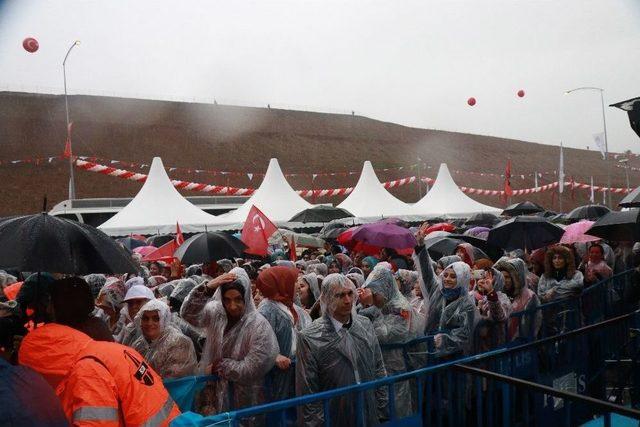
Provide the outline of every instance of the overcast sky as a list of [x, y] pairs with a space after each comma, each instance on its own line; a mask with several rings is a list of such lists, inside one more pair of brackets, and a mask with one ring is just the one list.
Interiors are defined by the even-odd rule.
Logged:
[[[82, 40], [67, 62], [68, 86], [70, 94], [104, 94], [133, 97], [211, 101], [227, 104], [276, 107], [357, 114], [411, 126], [507, 137], [543, 143], [594, 149], [593, 134], [603, 131], [599, 92], [583, 91], [564, 96], [564, 91], [581, 86], [603, 87], [606, 105], [640, 95], [640, 0], [420, 0], [414, 1], [314, 0], [201, 0], [162, 1], [158, 0], [0, 0], [0, 90], [63, 93], [62, 59], [74, 39]], [[610, 151], [640, 151], [640, 139], [631, 131], [625, 112], [605, 107]], [[33, 55], [23, 51], [22, 40], [29, 35], [37, 38], [41, 48]], [[465, 102], [472, 96], [478, 100], [473, 108]], [[519, 88], [527, 92], [523, 99], [515, 96]]]

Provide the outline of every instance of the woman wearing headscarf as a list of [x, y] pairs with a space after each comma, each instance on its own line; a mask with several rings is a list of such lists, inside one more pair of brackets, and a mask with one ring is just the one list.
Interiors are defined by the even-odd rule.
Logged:
[[[364, 275], [359, 273], [353, 272], [351, 272], [347, 274], [346, 273], [346, 277], [353, 282], [357, 289], [361, 288], [364, 285], [365, 281]], [[350, 270], [354, 270], [353, 268]]]
[[[526, 275], [527, 269], [525, 263], [519, 259], [505, 259], [503, 258], [496, 263], [494, 268], [502, 274], [504, 281], [504, 292], [511, 301], [511, 313], [533, 310], [539, 306], [540, 302], [537, 295], [528, 286]], [[508, 321], [508, 334], [507, 339], [511, 341], [519, 337], [527, 339], [535, 339], [538, 333], [542, 319], [540, 311], [529, 314], [526, 314], [521, 317], [511, 317]]]
[[[364, 308], [360, 310], [359, 314], [368, 317], [372, 322], [378, 341], [383, 348], [382, 353], [385, 366], [388, 375], [406, 372], [408, 368], [405, 363], [402, 348], [384, 349], [385, 344], [400, 344], [408, 342], [415, 337], [415, 325], [411, 307], [406, 299], [399, 291], [393, 275], [389, 270], [382, 268], [374, 268], [368, 277], [362, 289], [358, 291], [360, 302]], [[403, 417], [411, 414], [411, 394], [409, 381], [395, 384], [395, 404], [398, 417]]]
[[437, 356], [459, 355], [470, 351], [476, 314], [476, 308], [468, 294], [471, 272], [469, 265], [461, 261], [455, 262], [446, 267], [439, 276], [435, 275], [429, 254], [424, 245], [424, 231], [420, 230], [417, 235], [418, 243], [414, 256], [414, 263], [419, 269], [421, 280], [419, 282], [424, 296], [429, 302], [425, 331], [427, 334], [436, 333], [434, 340]]
[[[382, 378], [387, 375], [384, 365], [380, 348], [373, 326], [367, 318], [356, 314], [353, 310], [356, 294], [355, 286], [344, 276], [339, 274], [331, 274], [324, 279], [321, 290], [320, 302], [322, 307], [322, 315], [307, 328], [299, 333], [296, 356], [296, 392], [298, 396], [315, 393]], [[364, 416], [363, 424], [368, 426], [377, 425], [380, 419], [386, 417], [388, 401], [386, 386], [379, 389], [364, 392], [363, 400]], [[356, 418], [356, 395], [348, 394], [328, 400], [331, 425], [342, 426], [351, 426]], [[324, 422], [323, 402], [316, 401], [301, 407], [298, 419], [304, 426], [322, 426]]]
[[134, 341], [131, 347], [138, 351], [149, 362], [152, 367], [163, 379], [183, 377], [194, 374], [197, 363], [195, 350], [192, 341], [171, 324], [171, 313], [168, 305], [157, 299], [148, 302], [139, 310], [135, 317], [134, 321], [140, 332], [139, 338]]
[[537, 293], [543, 303], [549, 302], [558, 299], [566, 298], [580, 294], [583, 287], [583, 276], [581, 272], [576, 269], [575, 260], [571, 251], [566, 247], [559, 245], [555, 245], [548, 249], [545, 256], [545, 271], [539, 280]]
[[270, 400], [279, 400], [292, 397], [294, 393], [294, 371], [290, 369], [291, 361], [295, 353], [297, 332], [296, 326], [299, 322], [299, 316], [294, 306], [294, 301], [296, 290], [295, 284], [298, 278], [298, 272], [295, 268], [276, 266], [263, 271], [259, 275], [256, 281], [257, 286], [264, 298], [258, 308], [258, 312], [266, 318], [275, 333], [279, 348], [279, 353], [276, 358], [275, 365], [271, 373], [272, 377], [272, 395]]
[[376, 257], [370, 256], [366, 256], [362, 261], [362, 269], [365, 279], [367, 278], [370, 273], [378, 263], [379, 261]]
[[[238, 408], [257, 405], [263, 402], [265, 375], [274, 365], [278, 350], [278, 343], [274, 333], [268, 322], [256, 309], [253, 303], [249, 277], [243, 268], [235, 268], [230, 271], [194, 288], [185, 300], [181, 308], [181, 317], [193, 325], [205, 329], [207, 335], [199, 368], [201, 374], [217, 373], [222, 379], [208, 384], [197, 399], [198, 412], [208, 415], [230, 410], [229, 398], [233, 399], [233, 407]], [[230, 397], [229, 382], [234, 382], [233, 391]]]

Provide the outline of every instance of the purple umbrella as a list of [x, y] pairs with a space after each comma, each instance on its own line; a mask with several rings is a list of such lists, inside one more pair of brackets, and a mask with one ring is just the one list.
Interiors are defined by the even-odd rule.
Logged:
[[417, 243], [416, 239], [409, 229], [387, 222], [380, 221], [375, 223], [367, 224], [360, 226], [359, 229], [352, 234], [352, 239], [361, 242], [372, 245], [397, 249], [413, 248]]
[[477, 226], [479, 227], [475, 227], [471, 228], [464, 232], [464, 235], [475, 237], [477, 237], [485, 240], [488, 238], [488, 234], [490, 230], [490, 228]]

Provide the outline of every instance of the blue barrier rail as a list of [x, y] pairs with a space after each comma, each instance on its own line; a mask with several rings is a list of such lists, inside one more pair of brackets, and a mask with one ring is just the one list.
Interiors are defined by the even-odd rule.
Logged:
[[[625, 272], [584, 290], [580, 296], [541, 305], [537, 309], [512, 314], [511, 318], [521, 319], [527, 315], [555, 313], [554, 321], [559, 335], [549, 338], [541, 331], [542, 340], [536, 343], [532, 337], [521, 334], [520, 339], [496, 350], [431, 366], [415, 368], [410, 349], [420, 345], [426, 346], [427, 363], [433, 363], [433, 336], [421, 337], [406, 343], [390, 345], [384, 348], [402, 348], [408, 372], [369, 382], [252, 407], [239, 409], [208, 417], [187, 413], [177, 419], [174, 426], [239, 425], [250, 419], [252, 424], [261, 424], [261, 417], [275, 415], [268, 424], [289, 425], [292, 421], [285, 416], [285, 411], [298, 410], [313, 402], [322, 402], [325, 425], [342, 425], [341, 419], [331, 419], [330, 402], [335, 399], [353, 396], [356, 425], [364, 425], [363, 405], [366, 394], [382, 387], [386, 388], [389, 396], [388, 413], [384, 415], [389, 425], [421, 425], [426, 420], [438, 425], [456, 425], [461, 422], [467, 424], [467, 416], [472, 417], [475, 425], [492, 425], [499, 419], [503, 425], [511, 425], [515, 412], [520, 414], [520, 421], [528, 425], [532, 419], [543, 420], [550, 407], [552, 415], [559, 405], [557, 399], [516, 390], [516, 386], [500, 384], [477, 376], [471, 382], [469, 373], [463, 374], [450, 368], [458, 364], [478, 365], [491, 371], [520, 378], [555, 385], [554, 381], [580, 381], [586, 387], [602, 379], [602, 365], [595, 362], [584, 378], [560, 371], [567, 368], [576, 358], [587, 355], [593, 342], [599, 342], [602, 356], [611, 358], [616, 353], [612, 349], [625, 340], [631, 321], [636, 322], [637, 313], [622, 316], [623, 330], [607, 323], [597, 329], [597, 340], [590, 336], [589, 340], [573, 338], [571, 331], [583, 325], [594, 325], [597, 321], [621, 312], [623, 308], [610, 296], [615, 284], [626, 282], [630, 272]], [[195, 394], [205, 383], [217, 379], [212, 376], [184, 378], [165, 382], [170, 391], [180, 385], [194, 391], [182, 401], [176, 400], [180, 407], [190, 409]], [[408, 417], [398, 418], [395, 413], [395, 384], [409, 382], [412, 388], [413, 412]], [[568, 409], [569, 415], [563, 416], [572, 422], [579, 418], [581, 413]], [[520, 400], [521, 411], [514, 411], [514, 402]], [[544, 353], [550, 353], [553, 357], [544, 357]], [[635, 352], [636, 343], [631, 346]]]

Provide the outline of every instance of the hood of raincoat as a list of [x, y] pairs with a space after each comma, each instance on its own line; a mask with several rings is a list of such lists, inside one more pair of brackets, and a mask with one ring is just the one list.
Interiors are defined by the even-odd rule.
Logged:
[[171, 282], [175, 285], [172, 291], [169, 296], [177, 300], [182, 303], [186, 297], [191, 291], [194, 288], [198, 285], [194, 279], [189, 278], [187, 279], [181, 279]]
[[315, 273], [315, 274], [323, 277], [327, 276], [328, 272], [328, 267], [327, 265], [323, 263], [318, 262], [316, 263], [308, 264], [306, 268], [306, 272], [309, 273]]
[[93, 340], [85, 334], [70, 327], [54, 323], [48, 323], [28, 333], [22, 341], [19, 351], [19, 363], [29, 367], [41, 374], [54, 389], [66, 377], [76, 361], [79, 355]]
[[468, 243], [461, 243], [456, 247], [456, 251], [461, 248], [464, 252], [464, 256], [462, 260], [464, 262], [471, 266], [473, 265], [475, 260], [474, 253], [474, 249], [472, 245]]
[[363, 286], [365, 282], [365, 279], [363, 274], [355, 273], [349, 273], [345, 276], [354, 282], [357, 288], [359, 288]]
[[355, 306], [356, 290], [355, 286], [346, 276], [336, 273], [328, 275], [323, 281], [322, 284], [320, 299], [321, 308], [323, 315], [333, 317], [338, 302], [334, 297], [335, 292], [343, 288], [347, 288], [353, 291], [354, 303], [352, 306], [352, 315], [355, 314]]
[[469, 287], [470, 286], [471, 272], [470, 268], [468, 264], [462, 261], [458, 261], [451, 264], [440, 274], [440, 280], [442, 291], [446, 298], [447, 293], [452, 291], [445, 290], [447, 289], [444, 286], [444, 281], [443, 276], [444, 272], [448, 269], [452, 269], [456, 274], [456, 284], [455, 288], [450, 288], [453, 290], [457, 290], [457, 295], [454, 299], [447, 300], [452, 301], [459, 298], [462, 295], [468, 295]]
[[123, 305], [124, 304], [123, 300], [125, 295], [123, 282], [119, 280], [111, 281], [110, 283], [107, 279], [107, 284], [103, 286], [98, 295], [97, 300], [102, 304], [111, 307], [115, 312], [119, 312]]
[[345, 254], [341, 253], [335, 255], [335, 260], [338, 264], [340, 267], [343, 274], [348, 272], [349, 269], [353, 266], [353, 262], [351, 258]]
[[319, 299], [320, 295], [320, 288], [318, 282], [318, 278], [316, 274], [314, 273], [310, 273], [302, 276], [303, 280], [308, 284], [311, 291], [316, 301]]
[[418, 272], [404, 269], [400, 269], [394, 274], [398, 280], [399, 284], [399, 288], [402, 295], [406, 297], [411, 297], [413, 289], [419, 278]]
[[[513, 286], [513, 297], [516, 297], [520, 295], [523, 289], [527, 287], [526, 274], [527, 269], [524, 261], [518, 258], [512, 259], [501, 259], [495, 264], [494, 268], [501, 272], [506, 271], [511, 278]], [[504, 288], [504, 280], [503, 282], [503, 290]]]
[[385, 298], [386, 302], [393, 300], [400, 293], [396, 285], [394, 277], [392, 272], [383, 268], [375, 268], [369, 275], [363, 287], [370, 289], [372, 293], [381, 295]]
[[[250, 314], [256, 312], [256, 308], [252, 298], [251, 285], [250, 280], [245, 270], [239, 267], [235, 267], [229, 272], [235, 274], [237, 278], [236, 283], [240, 284], [244, 289], [245, 310], [243, 316], [240, 321], [245, 318]], [[215, 292], [213, 297], [213, 301], [207, 304], [207, 306], [213, 302], [219, 304], [222, 308], [222, 298], [221, 287], [218, 287]]]
[[84, 277], [85, 281], [89, 284], [94, 299], [97, 298], [100, 291], [105, 284], [107, 279], [105, 275], [101, 274], [90, 274], [85, 276]]
[[261, 272], [256, 280], [257, 287], [265, 298], [282, 303], [288, 307], [293, 316], [294, 320], [297, 320], [297, 314], [293, 306], [295, 295], [295, 286], [298, 276], [298, 269], [289, 267], [277, 266], [265, 270]]
[[134, 321], [140, 333], [142, 333], [141, 324], [142, 316], [144, 312], [154, 311], [158, 311], [159, 317], [160, 336], [166, 331], [167, 327], [171, 321], [171, 314], [169, 306], [161, 300], [155, 299], [151, 300], [141, 307], [139, 311], [135, 316]]
[[437, 262], [438, 265], [443, 269], [447, 268], [447, 267], [455, 262], [463, 261], [462, 260], [459, 256], [455, 255], [451, 255], [449, 256], [444, 256], [440, 258]]

